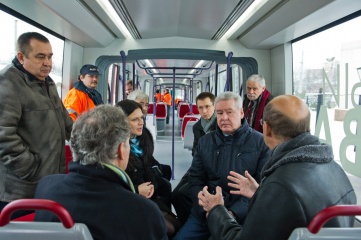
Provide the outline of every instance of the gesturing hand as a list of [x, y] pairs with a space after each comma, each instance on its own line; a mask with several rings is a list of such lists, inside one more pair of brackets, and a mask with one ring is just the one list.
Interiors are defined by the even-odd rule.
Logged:
[[227, 185], [238, 190], [231, 190], [230, 193], [233, 194], [242, 195], [246, 197], [251, 198], [252, 197], [259, 186], [259, 185], [256, 181], [248, 172], [249, 171], [245, 171], [245, 177], [233, 171], [230, 171], [230, 175], [226, 178], [232, 182], [227, 183], [229, 184]]

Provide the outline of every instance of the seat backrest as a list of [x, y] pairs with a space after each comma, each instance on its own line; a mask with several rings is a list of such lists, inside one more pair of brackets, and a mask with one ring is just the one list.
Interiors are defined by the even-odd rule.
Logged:
[[154, 103], [149, 103], [148, 112], [148, 114], [154, 114]]
[[198, 118], [194, 116], [195, 115], [191, 113], [189, 114], [190, 113], [186, 114], [183, 118], [181, 132], [181, 137], [184, 138], [184, 134], [186, 126], [189, 121], [198, 121]]
[[199, 114], [199, 112], [198, 108], [196, 104], [192, 104], [192, 112], [195, 114]]
[[322, 228], [325, 223], [329, 220], [334, 217], [341, 216], [352, 216], [361, 215], [361, 206], [353, 205], [335, 205], [322, 210], [312, 219], [307, 228], [296, 228], [291, 234], [290, 239], [301, 239], [298, 237], [302, 236], [302, 239], [356, 239], [360, 239], [361, 233], [361, 228], [353, 228], [349, 227], [345, 228], [338, 228], [334, 227], [328, 228]]
[[[4, 207], [0, 214], [0, 239], [8, 239], [17, 240], [28, 239], [41, 240], [50, 239], [54, 240], [58, 239], [77, 240], [89, 240], [93, 239], [88, 228], [85, 224], [79, 223], [74, 224], [74, 221], [66, 209], [60, 204], [50, 200], [40, 199], [19, 199], [10, 203]], [[57, 215], [61, 221], [60, 223], [50, 222], [10, 222], [11, 215], [18, 210], [45, 210], [50, 211]]]
[[167, 113], [167, 111], [166, 104], [162, 102], [158, 103], [156, 105], [156, 117], [157, 119], [161, 118], [164, 118], [165, 120]]
[[185, 149], [187, 149], [191, 150], [193, 147], [194, 138], [193, 129], [192, 131], [193, 125], [199, 120], [192, 120], [188, 121], [186, 126], [184, 132], [183, 144]]
[[190, 112], [190, 105], [189, 107], [188, 103], [180, 103], [178, 107], [178, 116], [181, 120], [184, 116], [185, 115]]

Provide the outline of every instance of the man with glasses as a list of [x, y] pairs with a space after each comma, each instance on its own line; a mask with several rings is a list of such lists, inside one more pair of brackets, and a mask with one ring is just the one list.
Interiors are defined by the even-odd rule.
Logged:
[[96, 89], [98, 82], [98, 78], [99, 72], [97, 67], [93, 65], [87, 64], [80, 69], [80, 74], [77, 81], [74, 86], [67, 94], [64, 100], [64, 104], [71, 118], [75, 121], [79, 115], [86, 111], [93, 109], [96, 105], [104, 104], [100, 93]]
[[[330, 145], [320, 143], [319, 138], [310, 134], [310, 111], [307, 105], [298, 97], [289, 95], [283, 95], [275, 98], [265, 107], [263, 115], [263, 137], [266, 144], [271, 150], [270, 156], [266, 163], [261, 176], [262, 181], [259, 185], [251, 175], [245, 172], [245, 177], [233, 171], [228, 177], [228, 185], [233, 188], [230, 193], [234, 196], [241, 195], [252, 199], [248, 212], [247, 220], [243, 223], [237, 222], [229, 216], [227, 210], [223, 205], [224, 201], [221, 187], [216, 187], [215, 195], [210, 194], [206, 187], [198, 193], [198, 203], [205, 210], [207, 218], [207, 224], [213, 239], [288, 239], [295, 228], [307, 227], [316, 214], [322, 210], [333, 205], [356, 204], [356, 196], [353, 188], [347, 176], [341, 167], [334, 160], [333, 151]], [[324, 227], [353, 227], [354, 216], [334, 217], [326, 223]]]
[[[216, 124], [217, 124], [214, 105], [215, 97], [212, 93], [208, 92], [202, 92], [196, 97], [196, 101], [197, 107], [201, 116], [199, 121], [193, 125], [193, 129], [194, 139], [192, 151], [192, 156], [194, 156], [198, 143], [199, 139], [206, 134], [216, 129]], [[182, 178], [172, 193], [172, 203], [177, 213], [178, 219], [184, 224], [188, 217], [191, 211], [192, 206], [192, 202], [191, 198], [189, 194], [189, 187], [188, 183], [189, 169]]]
[[273, 98], [269, 91], [266, 89], [265, 80], [262, 75], [255, 74], [249, 77], [246, 83], [246, 89], [247, 93], [244, 97], [243, 108], [244, 112], [244, 116], [247, 121], [249, 126], [262, 133], [262, 128], [260, 124], [260, 119], [262, 118], [263, 110], [269, 101]]

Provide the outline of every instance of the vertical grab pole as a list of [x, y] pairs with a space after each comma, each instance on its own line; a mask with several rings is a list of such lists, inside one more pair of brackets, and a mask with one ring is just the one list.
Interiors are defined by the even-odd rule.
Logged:
[[224, 91], [228, 91], [230, 90], [229, 86], [230, 82], [230, 65], [231, 59], [233, 55], [233, 52], [229, 52], [227, 58], [227, 77], [226, 84], [224, 90]]
[[124, 50], [120, 51], [120, 54], [122, 58], [122, 65], [123, 77], [123, 81], [122, 85], [123, 85], [122, 87], [123, 99], [126, 99], [125, 82], [126, 84], [126, 56], [124, 51], [122, 51]]
[[175, 75], [176, 69], [174, 66], [173, 71], [173, 80], [172, 103], [171, 107], [172, 111], [172, 180], [174, 180], [174, 148], [175, 134], [174, 130], [175, 118], [175, 84]]

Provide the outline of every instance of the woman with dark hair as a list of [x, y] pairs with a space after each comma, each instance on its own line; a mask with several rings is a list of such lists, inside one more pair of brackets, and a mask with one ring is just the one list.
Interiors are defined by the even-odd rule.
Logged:
[[156, 202], [163, 214], [165, 218], [167, 226], [168, 236], [172, 238], [181, 225], [178, 220], [171, 210], [170, 196], [171, 192], [171, 185], [169, 181], [162, 176], [159, 162], [153, 157], [154, 147], [153, 137], [148, 129], [144, 125], [144, 119], [141, 105], [133, 100], [126, 99], [119, 102], [114, 106], [120, 107], [128, 117], [131, 130], [130, 131], [130, 142], [131, 148], [128, 165], [126, 169], [127, 174], [129, 175], [133, 183], [137, 193]]

